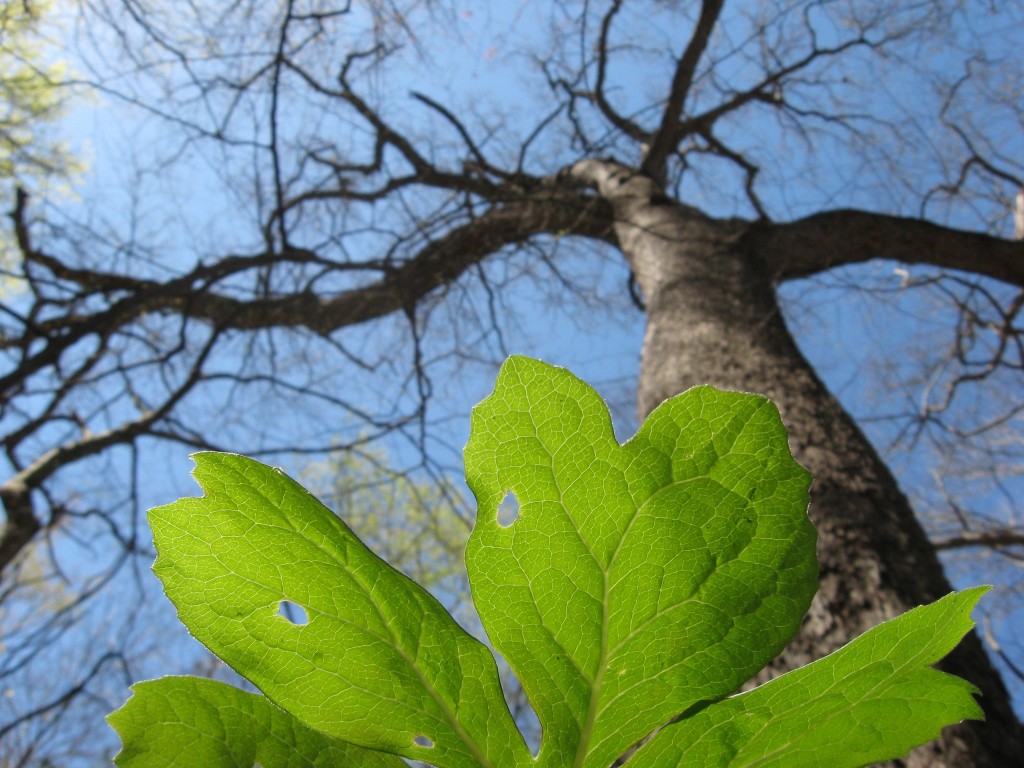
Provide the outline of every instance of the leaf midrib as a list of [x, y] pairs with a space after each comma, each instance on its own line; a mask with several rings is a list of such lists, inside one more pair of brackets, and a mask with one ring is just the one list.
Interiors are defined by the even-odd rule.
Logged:
[[[574, 523], [573, 528], [602, 573], [602, 616], [598, 672], [593, 682], [586, 715], [582, 724], [579, 743], [572, 768], [581, 768], [589, 752], [590, 740], [598, 715], [600, 696], [608, 665], [608, 625], [610, 609], [609, 602], [609, 576], [623, 545], [639, 515], [640, 510], [654, 497], [670, 486], [703, 478], [711, 479], [711, 470], [723, 457], [731, 453], [742, 430], [741, 428], [724, 447], [715, 447], [715, 461], [706, 469], [693, 477], [675, 478], [674, 469], [670, 469], [668, 482], [661, 485], [639, 503], [633, 502], [631, 515], [608, 561], [608, 567], [604, 568], [580, 529]], [[555, 457], [552, 449], [547, 450], [552, 463], [552, 476], [567, 518], [574, 521], [564, 502], [564, 496], [553, 466]], [[615, 447], [621, 450], [628, 450], [628, 444], [622, 445], [615, 442]], [[544, 444], [534, 425], [535, 433], [540, 444]], [[608, 466], [614, 466], [614, 462], [606, 460]], [[627, 488], [630, 483], [627, 476]]]
[[[598, 671], [592, 684], [588, 708], [580, 732], [580, 739], [572, 768], [581, 768], [589, 752], [590, 740], [597, 719], [601, 692], [607, 671], [608, 649], [608, 624], [610, 611], [609, 600], [610, 587], [609, 576], [622, 546], [647, 499], [643, 503], [633, 505], [632, 513], [608, 561], [607, 567], [603, 567], [579, 528], [574, 525], [577, 534], [602, 573], [602, 615]], [[553, 473], [561, 501], [563, 495], [555, 473]], [[566, 508], [563, 501], [563, 506], [570, 521], [572, 517]]]

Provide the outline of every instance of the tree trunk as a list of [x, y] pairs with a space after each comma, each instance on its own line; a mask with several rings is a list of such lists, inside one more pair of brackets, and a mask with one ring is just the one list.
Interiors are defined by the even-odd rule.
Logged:
[[[780, 315], [772, 281], [764, 266], [764, 256], [748, 248], [746, 222], [714, 220], [666, 198], [644, 177], [592, 174], [588, 178], [615, 209], [617, 236], [645, 298], [648, 316], [637, 407], [642, 418], [667, 397], [704, 382], [724, 388], [763, 394], [775, 401], [790, 432], [790, 445], [796, 457], [814, 476], [810, 514], [819, 531], [820, 589], [799, 635], [762, 676], [762, 680], [825, 655], [880, 622], [952, 591], [934, 551], [894, 478], [853, 421], [823, 385], [794, 343]], [[1018, 763], [1024, 742], [1002, 681], [972, 632], [942, 667], [969, 680], [982, 690], [987, 722], [948, 727], [939, 743], [920, 748], [898, 766], [1007, 766]]]

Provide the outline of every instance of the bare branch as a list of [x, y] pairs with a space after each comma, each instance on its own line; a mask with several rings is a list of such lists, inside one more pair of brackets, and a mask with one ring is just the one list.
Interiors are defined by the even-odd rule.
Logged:
[[724, 0], [704, 0], [699, 17], [688, 45], [677, 64], [659, 127], [652, 139], [642, 162], [642, 170], [663, 185], [666, 183], [666, 165], [668, 157], [674, 152], [679, 140], [680, 118], [700, 60], [707, 46], [724, 4]]
[[607, 100], [605, 90], [610, 49], [609, 44], [609, 37], [611, 26], [615, 17], [623, 6], [623, 0], [614, 0], [609, 9], [603, 18], [597, 46], [597, 77], [593, 94], [588, 94], [605, 118], [620, 131], [636, 140], [641, 141], [647, 139], [647, 133], [638, 125], [618, 113]]
[[948, 269], [967, 271], [1024, 287], [1024, 243], [997, 238], [985, 234], [954, 229], [918, 219], [852, 210], [837, 210], [816, 214], [793, 222], [780, 224], [760, 223], [752, 226], [748, 234], [749, 242], [758, 252], [765, 255], [766, 266], [777, 280], [782, 281], [809, 276], [835, 267], [881, 258]]
[[934, 546], [939, 551], [976, 547], [1000, 548], [1005, 547], [1024, 546], [1024, 531], [1017, 529], [999, 529], [1001, 530], [978, 531], [964, 531], [959, 534], [931, 540]]

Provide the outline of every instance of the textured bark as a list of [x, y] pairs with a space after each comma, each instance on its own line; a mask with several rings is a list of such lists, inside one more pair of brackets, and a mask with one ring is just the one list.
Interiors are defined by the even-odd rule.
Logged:
[[[810, 514], [818, 529], [821, 587], [800, 634], [760, 679], [815, 660], [882, 621], [952, 591], [933, 549], [889, 470], [839, 403], [825, 388], [791, 338], [779, 312], [767, 261], [778, 261], [779, 254], [760, 252], [745, 222], [714, 220], [660, 196], [651, 181], [596, 164], [576, 170], [614, 206], [617, 238], [644, 294], [648, 316], [637, 405], [642, 418], [664, 399], [697, 384], [708, 383], [724, 388], [765, 394], [776, 402], [790, 431], [790, 444], [797, 458], [814, 476]], [[908, 760], [893, 764], [920, 767], [1009, 766], [1018, 761], [1024, 734], [1010, 707], [1008, 694], [975, 634], [970, 634], [944, 665], [945, 669], [970, 680], [981, 689], [988, 721], [950, 727], [938, 743], [917, 749]]]

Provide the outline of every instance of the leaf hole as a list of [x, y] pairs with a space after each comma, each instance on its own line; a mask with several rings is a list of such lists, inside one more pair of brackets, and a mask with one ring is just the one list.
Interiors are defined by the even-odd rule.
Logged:
[[504, 498], [499, 505], [497, 513], [497, 520], [498, 524], [505, 528], [509, 527], [519, 519], [519, 514], [520, 506], [518, 500], [511, 490], [506, 493]]
[[434, 748], [434, 742], [428, 737], [422, 734], [420, 734], [413, 739], [413, 743], [417, 746], [424, 748]]
[[290, 623], [297, 626], [305, 626], [308, 622], [308, 615], [303, 607], [291, 601], [283, 600], [279, 603], [278, 614]]

